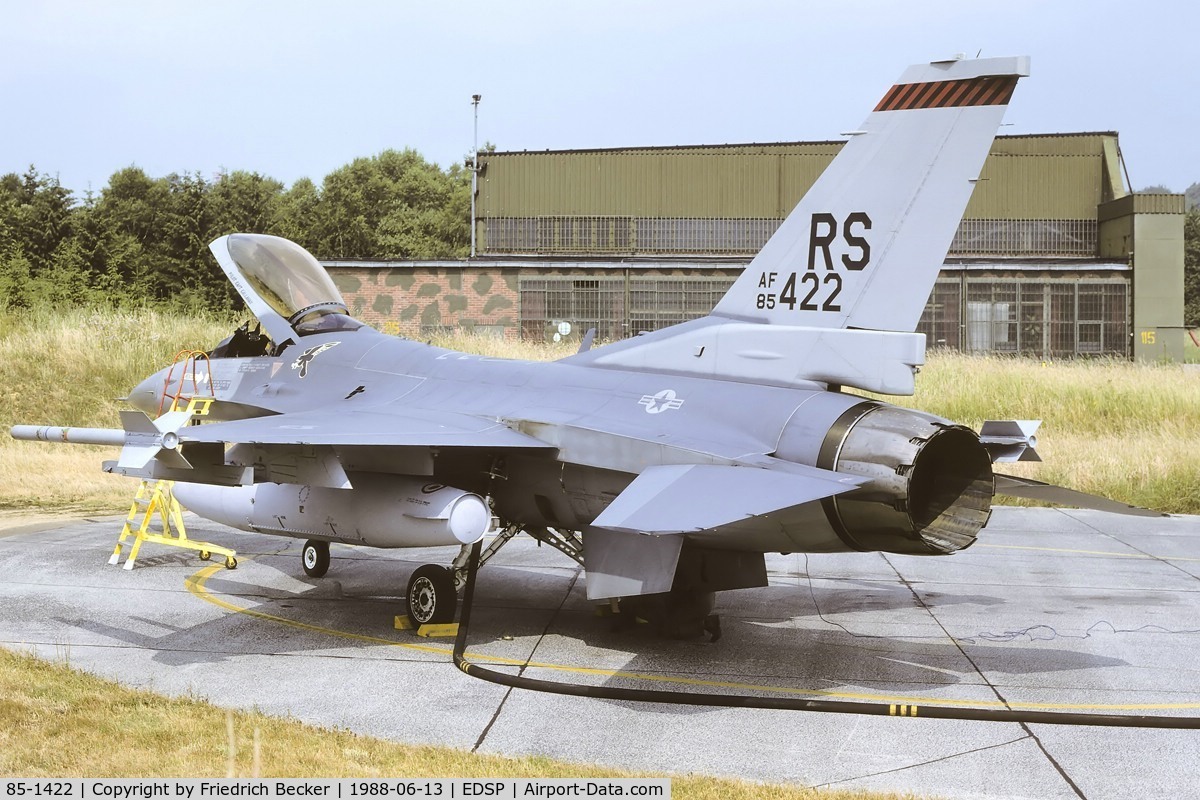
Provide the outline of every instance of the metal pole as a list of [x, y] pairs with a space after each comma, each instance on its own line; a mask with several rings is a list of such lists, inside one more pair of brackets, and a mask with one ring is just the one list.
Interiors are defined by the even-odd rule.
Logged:
[[471, 187], [471, 230], [470, 257], [474, 258], [476, 254], [476, 210], [477, 178], [479, 170], [478, 159], [478, 107], [482, 96], [476, 93], [472, 98], [474, 117], [474, 127]]

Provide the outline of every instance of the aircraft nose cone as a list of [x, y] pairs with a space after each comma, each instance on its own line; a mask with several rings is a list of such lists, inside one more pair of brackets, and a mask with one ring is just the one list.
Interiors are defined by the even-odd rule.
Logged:
[[159, 372], [145, 379], [130, 391], [126, 400], [135, 408], [142, 411], [152, 417], [157, 416], [159, 409], [161, 392], [163, 387], [163, 377]]

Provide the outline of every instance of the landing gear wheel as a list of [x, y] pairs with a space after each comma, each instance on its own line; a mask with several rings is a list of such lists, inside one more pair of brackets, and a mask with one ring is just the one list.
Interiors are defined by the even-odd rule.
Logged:
[[225, 565], [226, 569], [232, 570], [237, 567], [237, 560], [232, 556], [230, 556], [225, 559]]
[[457, 602], [454, 579], [452, 571], [437, 565], [428, 564], [420, 567], [410, 577], [406, 592], [407, 614], [414, 627], [429, 624], [449, 623], [453, 621]]
[[304, 571], [308, 576], [315, 578], [323, 577], [327, 572], [330, 564], [329, 543], [324, 541], [306, 540], [302, 550], [302, 563]]
[[211, 553], [206, 550], [201, 550], [199, 553], [199, 558], [203, 561], [207, 561], [211, 559]]

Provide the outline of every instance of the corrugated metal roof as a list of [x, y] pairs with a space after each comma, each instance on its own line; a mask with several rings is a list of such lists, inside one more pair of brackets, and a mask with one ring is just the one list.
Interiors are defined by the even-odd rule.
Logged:
[[[651, 153], [677, 151], [743, 150], [747, 152], [784, 153], [822, 146], [830, 146], [839, 150], [845, 140], [827, 140], [675, 145], [651, 146], [632, 146], [599, 148], [492, 151], [479, 153], [481, 161], [494, 156], [505, 156], [595, 153], [603, 154], [620, 153]], [[1118, 137], [1117, 131], [1096, 131], [1092, 132], [1077, 132], [997, 135], [996, 142], [1030, 140], [1061, 139], [1065, 140], [1092, 137]]]
[[1099, 217], [1101, 222], [1132, 214], [1177, 214], [1181, 215], [1186, 213], [1186, 197], [1181, 194], [1136, 193], [1108, 202], [1101, 207]]
[[[823, 141], [530, 152], [481, 153], [479, 217], [608, 216], [667, 218], [781, 219], [791, 210], [841, 148], [842, 142]], [[1004, 136], [996, 139], [965, 217], [976, 219], [1096, 219], [1096, 206], [1104, 200], [1104, 140], [1117, 134], [1109, 132]]]

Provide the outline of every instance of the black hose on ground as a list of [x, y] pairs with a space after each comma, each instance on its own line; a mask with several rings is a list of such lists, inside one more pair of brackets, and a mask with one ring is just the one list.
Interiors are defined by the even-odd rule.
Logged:
[[1006, 709], [961, 708], [932, 705], [892, 704], [712, 693], [703, 693], [612, 687], [547, 681], [499, 672], [468, 661], [465, 656], [481, 543], [476, 543], [470, 552], [458, 631], [453, 650], [453, 659], [456, 666], [467, 675], [501, 685], [555, 694], [602, 699], [687, 705], [819, 712], [883, 716], [1086, 726], [1186, 729], [1200, 729], [1200, 717], [1133, 715], [1115, 715], [1057, 711], [1029, 711]]

